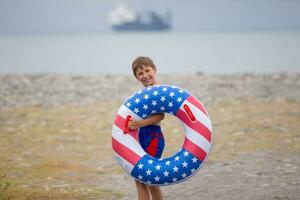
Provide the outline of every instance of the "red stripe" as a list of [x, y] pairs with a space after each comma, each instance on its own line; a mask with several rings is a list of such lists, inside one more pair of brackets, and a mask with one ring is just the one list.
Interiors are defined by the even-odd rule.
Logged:
[[195, 96], [190, 95], [186, 100], [191, 103], [199, 109], [207, 116], [208, 116], [208, 114], [204, 107], [203, 106], [199, 101], [199, 100], [194, 97]]
[[191, 141], [187, 138], [186, 137], [184, 143], [182, 147], [193, 154], [196, 157], [202, 161], [204, 160], [207, 154], [207, 153], [198, 146]]
[[158, 138], [155, 138], [151, 140], [149, 145], [146, 150], [147, 153], [152, 156], [155, 157], [156, 154], [158, 149], [157, 147], [158, 145]]
[[[126, 120], [119, 115], [117, 115], [114, 122], [115, 125], [122, 130], [123, 130], [124, 126], [125, 126]], [[132, 136], [135, 140], [139, 141], [138, 136], [138, 130], [132, 130], [130, 129], [128, 134]]]
[[188, 126], [195, 131], [200, 134], [204, 137], [210, 142], [211, 142], [211, 133], [209, 129], [204, 125], [200, 122], [199, 121], [193, 122], [191, 121], [185, 112], [179, 109], [176, 115], [177, 115], [179, 119], [180, 119]]
[[119, 142], [113, 138], [112, 139], [112, 146], [114, 151], [118, 154], [124, 159], [126, 160], [133, 165], [134, 165], [139, 161], [141, 157], [137, 154]]
[[122, 130], [123, 130], [123, 129], [125, 125], [125, 119], [123, 118], [119, 115], [117, 115], [115, 119], [114, 124]]

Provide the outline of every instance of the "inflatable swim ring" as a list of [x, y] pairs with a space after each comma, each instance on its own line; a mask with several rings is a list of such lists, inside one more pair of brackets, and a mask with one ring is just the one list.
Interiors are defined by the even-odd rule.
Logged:
[[[205, 161], [211, 148], [212, 136], [212, 126], [207, 112], [201, 103], [191, 94], [178, 87], [167, 85], [157, 85], [143, 89], [134, 93], [128, 98], [120, 108], [114, 122], [112, 132], [112, 146], [117, 160], [127, 173], [136, 179], [147, 184], [156, 185], [168, 185], [178, 183], [183, 181], [194, 175], [201, 167]], [[144, 119], [156, 113], [168, 113], [177, 117], [183, 124], [185, 135], [185, 140], [180, 150], [171, 157], [160, 159], [155, 158], [147, 154], [142, 148], [138, 140], [138, 130], [129, 130], [128, 125], [129, 119], [140, 120]]]

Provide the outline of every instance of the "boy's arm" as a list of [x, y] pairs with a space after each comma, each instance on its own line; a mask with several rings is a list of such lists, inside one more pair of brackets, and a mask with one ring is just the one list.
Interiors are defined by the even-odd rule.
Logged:
[[129, 121], [128, 125], [130, 129], [134, 130], [145, 126], [152, 125], [153, 125], [159, 122], [164, 119], [164, 113], [159, 113], [154, 115], [153, 115], [145, 119], [139, 121], [131, 120]]

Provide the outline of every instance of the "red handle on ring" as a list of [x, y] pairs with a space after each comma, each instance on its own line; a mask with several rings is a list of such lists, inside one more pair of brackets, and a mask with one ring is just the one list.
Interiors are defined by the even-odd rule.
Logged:
[[196, 118], [195, 117], [191, 111], [188, 105], [187, 104], [183, 104], [185, 105], [183, 106], [190, 119], [192, 122], [196, 122]]
[[128, 126], [129, 122], [131, 118], [130, 114], [129, 116], [128, 114], [125, 121], [124, 129], [123, 130], [124, 135], [125, 134], [129, 133], [130, 128]]

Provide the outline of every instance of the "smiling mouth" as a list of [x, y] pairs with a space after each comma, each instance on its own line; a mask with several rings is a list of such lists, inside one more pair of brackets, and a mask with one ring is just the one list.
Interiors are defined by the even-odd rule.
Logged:
[[144, 82], [148, 82], [147, 83], [151, 81], [153, 79], [149, 78], [147, 79], [145, 79]]
[[144, 85], [148, 86], [152, 84], [152, 83], [151, 79], [146, 79], [148, 80], [144, 80]]

